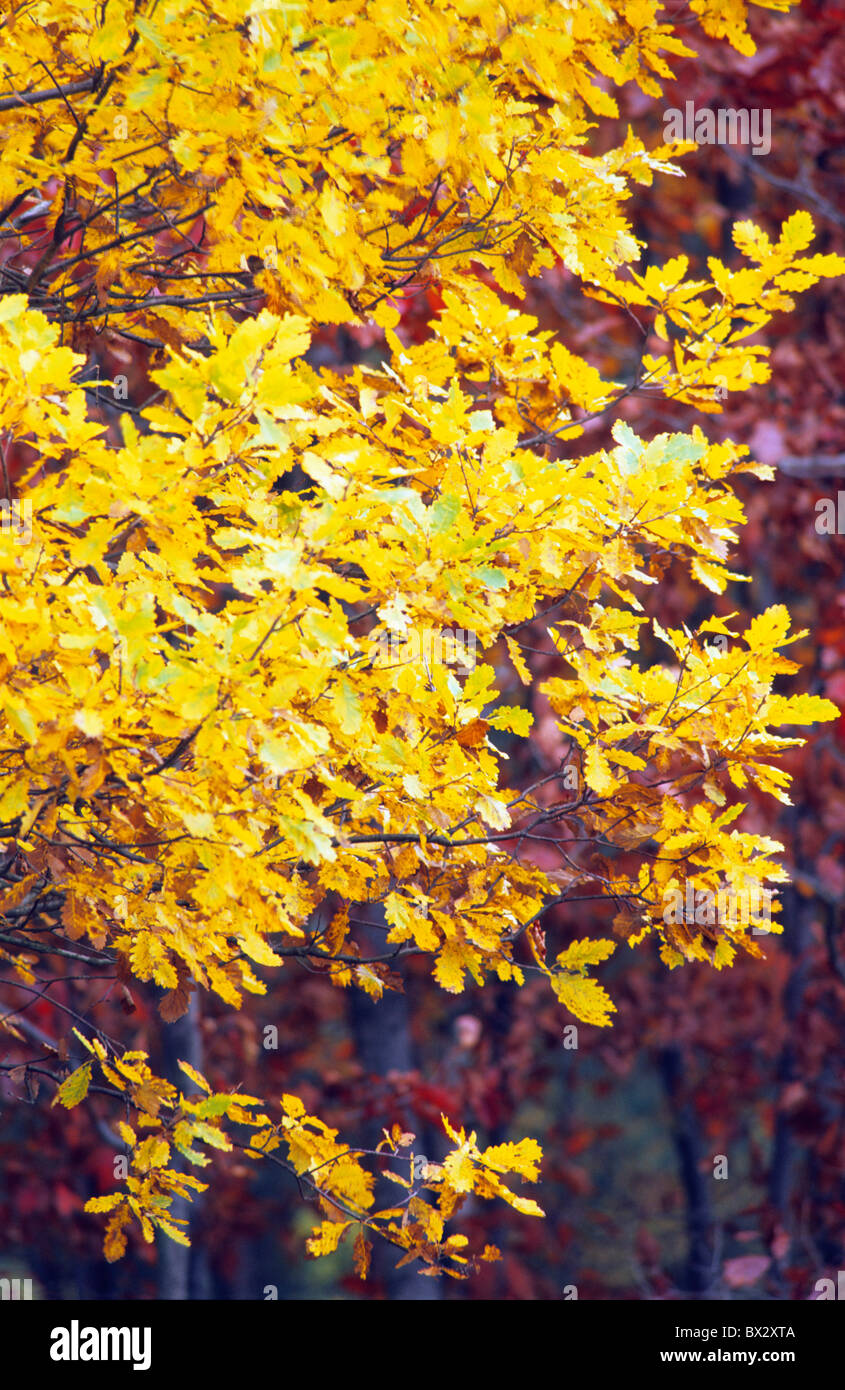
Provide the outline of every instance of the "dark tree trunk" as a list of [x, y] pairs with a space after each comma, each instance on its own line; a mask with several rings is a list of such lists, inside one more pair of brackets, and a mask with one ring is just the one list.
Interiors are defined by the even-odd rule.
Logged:
[[[170, 1209], [172, 1216], [189, 1221], [184, 1229], [192, 1241], [191, 1247], [183, 1247], [161, 1233], [157, 1234], [158, 1270], [158, 1296], [164, 1300], [203, 1300], [212, 1297], [211, 1278], [207, 1259], [198, 1235], [199, 1219], [202, 1211], [203, 1193], [196, 1193], [192, 1202], [176, 1195]], [[196, 993], [192, 993], [188, 1011], [183, 1017], [161, 1027], [162, 1075], [186, 1095], [197, 1089], [178, 1065], [180, 1059], [199, 1071], [203, 1071], [203, 1055], [199, 1003]], [[174, 1151], [170, 1166], [177, 1171], [192, 1171], [191, 1165]]]
[[[414, 1065], [410, 1028], [410, 1013], [407, 996], [386, 990], [381, 1000], [374, 1000], [356, 988], [350, 997], [351, 1024], [359, 1058], [368, 1077], [384, 1078], [390, 1071], [409, 1072]], [[395, 1269], [401, 1251], [383, 1242], [374, 1244], [371, 1277], [383, 1284], [388, 1300], [415, 1301], [438, 1300], [441, 1296], [441, 1280], [420, 1275], [415, 1264]], [[372, 926], [356, 928], [363, 955], [381, 955], [385, 948], [385, 921], [381, 907], [376, 905], [370, 908], [356, 906], [355, 916], [362, 919], [368, 911]], [[376, 1203], [381, 1206], [395, 1205], [398, 1188], [387, 1180], [378, 1180], [376, 1188]], [[376, 1120], [367, 1123], [361, 1142], [374, 1148], [382, 1137], [380, 1123]]]
[[[797, 1051], [794, 1039], [808, 978], [809, 968], [807, 952], [810, 945], [813, 902], [802, 899], [792, 886], [783, 891], [784, 944], [794, 962], [784, 990], [784, 1043], [777, 1061], [776, 1082], [778, 1091], [800, 1076]], [[769, 1174], [768, 1195], [780, 1223], [785, 1229], [789, 1230], [797, 1152], [790, 1114], [777, 1105]]]
[[658, 1069], [672, 1111], [673, 1139], [677, 1154], [681, 1181], [686, 1200], [688, 1251], [684, 1282], [689, 1293], [704, 1293], [711, 1284], [713, 1275], [713, 1219], [707, 1178], [701, 1171], [703, 1148], [700, 1125], [690, 1097], [686, 1094], [683, 1055], [679, 1046], [669, 1046], [658, 1053]]

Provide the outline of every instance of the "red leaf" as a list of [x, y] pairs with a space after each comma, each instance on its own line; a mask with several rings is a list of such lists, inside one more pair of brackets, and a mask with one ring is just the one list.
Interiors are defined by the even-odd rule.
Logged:
[[771, 1257], [760, 1255], [749, 1255], [734, 1258], [726, 1261], [723, 1267], [723, 1276], [726, 1284], [732, 1288], [740, 1288], [757, 1282], [771, 1265]]

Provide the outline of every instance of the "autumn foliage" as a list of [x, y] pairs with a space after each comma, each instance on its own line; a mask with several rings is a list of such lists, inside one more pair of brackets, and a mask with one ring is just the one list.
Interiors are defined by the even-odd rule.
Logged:
[[[377, 1000], [402, 989], [405, 966], [426, 957], [435, 990], [544, 981], [561, 1023], [609, 1028], [617, 1011], [601, 975], [612, 953], [656, 942], [664, 971], [765, 956], [779, 918], [673, 920], [664, 904], [688, 888], [743, 897], [787, 882], [779, 840], [742, 821], [752, 797], [787, 803], [796, 728], [840, 717], [830, 698], [781, 692], [797, 667], [784, 650], [805, 636], [779, 601], [745, 622], [714, 602], [743, 577], [732, 556], [747, 517], [740, 488], [775, 475], [744, 446], [692, 422], [643, 438], [619, 411], [632, 397], [717, 416], [726, 396], [770, 381], [766, 327], [804, 291], [845, 271], [842, 256], [814, 253], [811, 213], [792, 212], [775, 236], [739, 220], [727, 252], [694, 272], [680, 250], [646, 265], [625, 207], [633, 191], [678, 183], [691, 145], [648, 143], [629, 128], [601, 153], [594, 133], [620, 117], [615, 91], [633, 83], [658, 109], [676, 65], [695, 57], [695, 36], [652, 0], [536, 0], [525, 13], [510, 3], [300, 3], [60, 0], [37, 7], [9, 2], [3, 20], [0, 183], [0, 446], [5, 487], [25, 525], [0, 532], [0, 771], [2, 1024], [21, 1090], [47, 1072], [53, 1104], [95, 1106], [124, 1143], [126, 1177], [85, 1205], [105, 1217], [105, 1256], [123, 1256], [131, 1229], [188, 1243], [174, 1200], [206, 1189], [196, 1174], [217, 1151], [281, 1165], [319, 1205], [308, 1252], [329, 1255], [348, 1237], [362, 1278], [377, 1236], [427, 1273], [471, 1274], [499, 1252], [446, 1227], [470, 1198], [500, 1199], [526, 1218], [544, 1214], [519, 1183], [541, 1178], [541, 1144], [531, 1136], [484, 1145], [470, 1125], [444, 1115], [445, 1157], [420, 1163], [415, 1136], [384, 1114], [379, 1144], [359, 1149], [287, 1091], [253, 1097], [234, 1074], [218, 1090], [186, 1059], [181, 1086], [97, 1018], [99, 1004], [156, 985], [163, 1027], [182, 1019], [200, 995], [248, 1012], [269, 988], [295, 990], [306, 971]], [[630, 366], [615, 377], [516, 303], [556, 269], [589, 308], [618, 313], [630, 333]], [[703, 34], [752, 53], [742, 0], [692, 0]], [[533, 780], [510, 772], [534, 737], [538, 696], [559, 740], [555, 765]], [[705, 618], [659, 611], [670, 570], [712, 607]], [[363, 348], [355, 365], [318, 364], [326, 329], [347, 330]], [[33, 1063], [32, 1004], [47, 1000], [48, 1058]], [[424, 300], [428, 330], [413, 341], [402, 322]], [[556, 939], [561, 905], [582, 925], [574, 940]], [[545, 631], [554, 662], [537, 662], [528, 632]], [[597, 904], [612, 906], [607, 935], [593, 932]], [[603, 447], [585, 448], [594, 421], [610, 428]], [[376, 1198], [386, 1173], [396, 1188], [391, 1205]]]

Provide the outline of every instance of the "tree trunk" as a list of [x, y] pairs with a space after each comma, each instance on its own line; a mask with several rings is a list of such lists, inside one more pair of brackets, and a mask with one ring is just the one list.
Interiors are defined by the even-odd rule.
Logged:
[[[188, 1220], [188, 1226], [183, 1228], [192, 1240], [191, 1247], [183, 1247], [161, 1233], [157, 1235], [159, 1299], [168, 1300], [203, 1300], [212, 1297], [210, 1268], [197, 1234], [204, 1194], [196, 1193], [192, 1202], [175, 1195], [170, 1211], [173, 1216]], [[175, 1022], [161, 1025], [162, 1075], [187, 1095], [197, 1088], [177, 1065], [181, 1059], [199, 1071], [203, 1071], [203, 1055], [199, 1003], [196, 992], [192, 992], [187, 1013]], [[176, 1152], [170, 1162], [175, 1171], [189, 1171], [192, 1165]]]
[[680, 1176], [686, 1200], [688, 1243], [688, 1253], [684, 1280], [688, 1293], [704, 1293], [711, 1284], [713, 1275], [713, 1219], [706, 1176], [701, 1172], [702, 1143], [700, 1126], [691, 1099], [685, 1094], [683, 1054], [679, 1046], [669, 1046], [658, 1053], [658, 1069], [671, 1107], [673, 1120], [673, 1138], [679, 1162]]
[[[385, 1078], [390, 1071], [407, 1072], [413, 1070], [413, 1054], [410, 1032], [410, 1012], [406, 995], [386, 990], [381, 1000], [374, 1000], [356, 988], [350, 996], [351, 1024], [359, 1058], [368, 1076]], [[374, 1245], [371, 1277], [384, 1285], [388, 1300], [415, 1301], [438, 1300], [441, 1296], [441, 1280], [420, 1275], [415, 1264], [395, 1269], [401, 1253], [394, 1247], [378, 1242]], [[386, 921], [380, 906], [356, 906], [355, 917], [364, 918], [367, 914], [373, 926], [357, 927], [358, 936], [364, 956], [384, 954]], [[376, 1203], [380, 1206], [396, 1205], [398, 1188], [382, 1178], [376, 1185]], [[369, 1121], [361, 1141], [373, 1149], [382, 1137], [380, 1123]]]

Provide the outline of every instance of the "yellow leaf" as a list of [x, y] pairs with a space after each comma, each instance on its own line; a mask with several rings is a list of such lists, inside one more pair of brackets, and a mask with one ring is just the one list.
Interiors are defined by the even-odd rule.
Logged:
[[135, 1149], [132, 1158], [133, 1167], [139, 1171], [145, 1173], [151, 1170], [164, 1167], [170, 1156], [170, 1144], [163, 1138], [152, 1134]]
[[118, 1206], [125, 1201], [125, 1196], [120, 1192], [90, 1199], [84, 1204], [84, 1211], [95, 1213], [101, 1213], [110, 1211]]
[[509, 655], [521, 682], [526, 686], [531, 685], [532, 681], [531, 673], [525, 661], [519, 648], [512, 638], [506, 635], [505, 639]]
[[191, 1243], [188, 1236], [181, 1230], [165, 1217], [156, 1215], [155, 1220], [155, 1224], [172, 1240], [176, 1243], [189, 1248]]
[[316, 1233], [306, 1240], [306, 1247], [309, 1253], [315, 1257], [333, 1253], [337, 1248], [341, 1238], [352, 1222], [348, 1221], [336, 1222], [323, 1220]]
[[556, 964], [558, 968], [573, 971], [582, 971], [586, 966], [600, 963], [612, 955], [616, 948], [616, 943], [608, 939], [601, 939], [591, 940], [586, 938], [572, 943], [556, 956]]
[[585, 777], [590, 788], [601, 796], [609, 796], [616, 790], [618, 783], [612, 773], [609, 761], [597, 744], [593, 743], [589, 748], [584, 760]]
[[78, 1104], [87, 1095], [91, 1078], [92, 1063], [89, 1061], [84, 1063], [72, 1073], [60, 1086], [51, 1103], [53, 1105], [60, 1103], [67, 1108], [71, 1108]]
[[542, 1151], [539, 1144], [533, 1139], [528, 1138], [515, 1143], [506, 1143], [484, 1150], [481, 1156], [483, 1163], [499, 1172], [516, 1172], [532, 1181], [537, 1181], [539, 1177], [538, 1165], [542, 1157]]
[[210, 1095], [211, 1093], [211, 1087], [201, 1073], [188, 1063], [179, 1059], [178, 1064], [180, 1069], [203, 1090]]
[[559, 1000], [578, 1018], [583, 1022], [601, 1027], [610, 1025], [608, 1014], [616, 1011], [615, 1006], [602, 987], [594, 980], [588, 977], [577, 977], [564, 973], [552, 976], [552, 987]]

